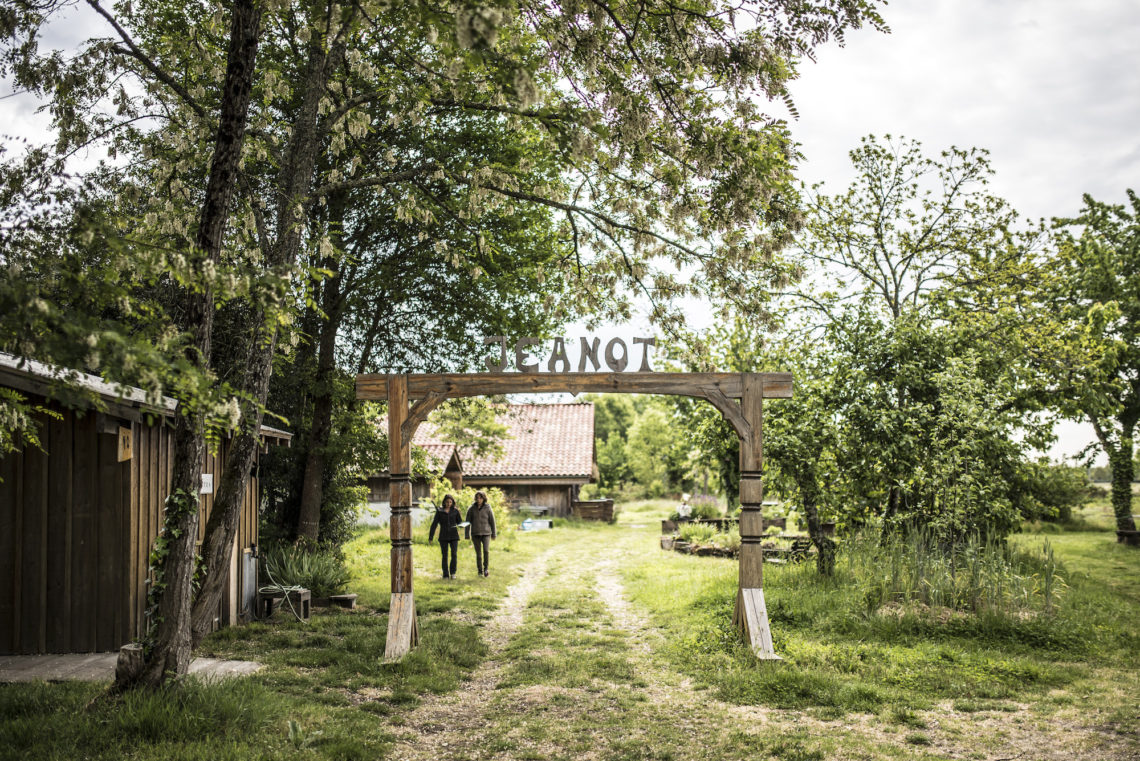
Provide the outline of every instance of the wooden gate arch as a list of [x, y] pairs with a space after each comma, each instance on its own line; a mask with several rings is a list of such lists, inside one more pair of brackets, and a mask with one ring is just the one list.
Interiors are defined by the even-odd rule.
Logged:
[[465, 374], [365, 374], [355, 377], [358, 400], [387, 400], [390, 468], [391, 601], [384, 659], [399, 660], [418, 643], [418, 629], [413, 590], [410, 458], [410, 445], [416, 429], [439, 404], [448, 398], [521, 393], [633, 393], [688, 396], [707, 400], [724, 415], [740, 437], [740, 526], [741, 544], [734, 624], [740, 629], [757, 658], [776, 660], [763, 593], [762, 517], [763, 405], [764, 398], [792, 398], [793, 384], [791, 373], [682, 373], [660, 372], [570, 373], [501, 373]]

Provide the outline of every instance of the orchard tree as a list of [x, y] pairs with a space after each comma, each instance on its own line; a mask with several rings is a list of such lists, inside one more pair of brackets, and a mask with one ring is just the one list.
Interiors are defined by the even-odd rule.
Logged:
[[844, 408], [845, 450], [863, 478], [857, 488], [865, 519], [877, 516], [888, 530], [922, 521], [951, 538], [973, 530], [1008, 532], [1017, 518], [999, 482], [1018, 461], [1017, 430], [1038, 442], [1042, 434], [1016, 405], [1018, 364], [961, 316], [959, 302], [970, 297], [962, 275], [977, 263], [1019, 249], [1016, 212], [986, 189], [992, 173], [985, 150], [949, 148], [935, 157], [926, 156], [918, 142], [888, 138], [883, 142], [869, 136], [851, 155], [857, 178], [843, 195], [827, 196], [816, 190], [809, 196], [807, 224], [797, 244], [806, 278], [791, 300], [805, 335], [819, 336], [845, 371], [836, 375], [846, 387], [834, 390], [833, 403]]
[[1084, 195], [1084, 207], [1076, 218], [1057, 220], [1056, 254], [1044, 261], [1039, 282], [1048, 283], [1043, 308], [1062, 327], [1061, 358], [1079, 357], [1084, 361], [1066, 362], [1050, 375], [1044, 392], [1050, 404], [1067, 415], [1082, 416], [1093, 426], [1101, 449], [1108, 458], [1112, 484], [1112, 502], [1118, 531], [1136, 531], [1132, 511], [1132, 482], [1135, 476], [1134, 436], [1140, 417], [1140, 196], [1128, 189], [1126, 204], [1108, 204]]
[[[747, 317], [712, 330], [704, 368], [736, 371], [791, 370], [797, 379], [797, 398], [767, 406], [765, 436], [769, 484], [800, 501], [821, 554], [821, 571], [830, 570], [830, 547], [814, 525], [824, 511], [849, 528], [871, 524], [893, 533], [921, 526], [948, 544], [974, 533], [1004, 536], [1018, 523], [1024, 451], [1045, 441], [1047, 427], [1025, 415], [1025, 360], [983, 316], [972, 279], [986, 261], [1009, 277], [1023, 241], [1014, 231], [1015, 215], [1005, 204], [985, 191], [991, 171], [983, 151], [951, 149], [931, 159], [916, 142], [867, 140], [851, 154], [857, 177], [848, 192], [828, 197], [816, 189], [809, 196], [808, 217], [796, 247], [796, 266], [804, 279], [783, 298], [782, 331], [765, 342], [759, 326]], [[697, 442], [721, 464], [727, 488], [732, 488], [737, 455], [735, 437], [716, 417], [691, 404]]]

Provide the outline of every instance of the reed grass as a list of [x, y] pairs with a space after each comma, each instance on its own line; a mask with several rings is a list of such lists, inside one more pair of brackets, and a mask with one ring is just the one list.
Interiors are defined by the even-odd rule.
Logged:
[[866, 612], [873, 613], [890, 604], [913, 604], [1001, 617], [1053, 613], [1067, 585], [1061, 565], [1047, 539], [1037, 551], [1015, 547], [995, 539], [972, 536], [954, 545], [940, 544], [933, 533], [917, 530], [899, 537], [858, 536], [847, 542], [840, 556], [843, 567], [860, 589]]

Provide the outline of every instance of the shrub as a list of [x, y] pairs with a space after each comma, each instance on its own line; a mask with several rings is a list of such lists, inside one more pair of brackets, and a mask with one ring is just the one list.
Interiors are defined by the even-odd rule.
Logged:
[[349, 583], [350, 575], [339, 555], [331, 551], [323, 549], [304, 549], [296, 546], [284, 545], [264, 550], [262, 556], [263, 569], [270, 584], [283, 587], [299, 586], [310, 590], [314, 597], [323, 597], [343, 593]]
[[1042, 459], [1041, 461], [1022, 463], [1012, 489], [1012, 496], [1023, 517], [1031, 520], [1035, 519], [1069, 521], [1074, 510], [1089, 501], [1091, 495], [1085, 470], [1079, 467], [1050, 463]]
[[715, 533], [711, 539], [712, 544], [725, 549], [735, 552], [739, 551], [741, 543], [741, 538], [738, 528], [734, 526], [727, 531]]
[[603, 498], [604, 496], [603, 492], [599, 485], [595, 483], [586, 483], [580, 489], [578, 499], [584, 501]]
[[702, 518], [710, 519], [723, 517], [723, 513], [717, 503], [713, 500], [703, 499], [705, 500], [694, 500], [691, 504], [692, 510], [691, 517], [695, 519]]

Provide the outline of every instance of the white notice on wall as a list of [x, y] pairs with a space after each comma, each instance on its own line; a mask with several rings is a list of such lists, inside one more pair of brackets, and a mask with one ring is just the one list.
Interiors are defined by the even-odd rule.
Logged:
[[212, 494], [214, 490], [213, 474], [202, 474], [201, 479], [201, 483], [200, 494]]

